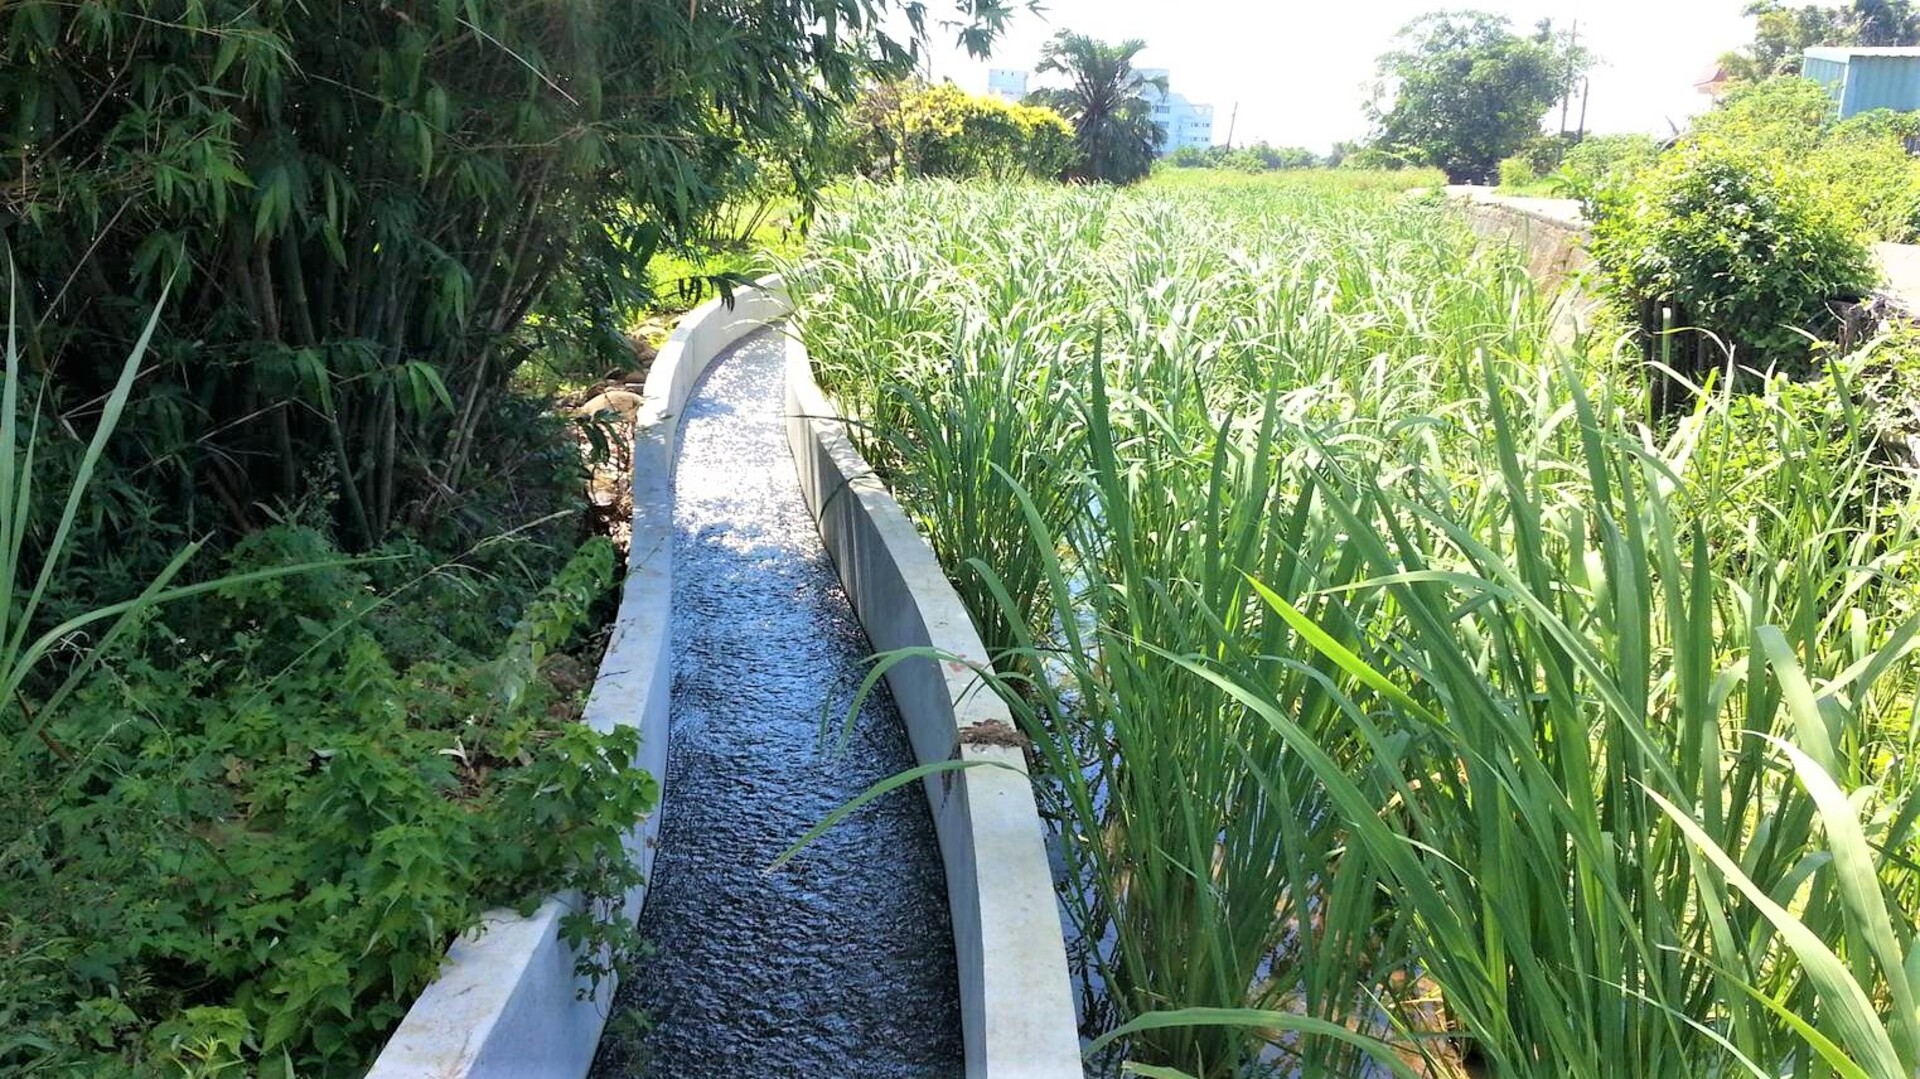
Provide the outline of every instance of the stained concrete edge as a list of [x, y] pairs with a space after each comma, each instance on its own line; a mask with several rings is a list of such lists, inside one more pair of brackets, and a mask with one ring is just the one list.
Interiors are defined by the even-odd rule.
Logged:
[[[551, 897], [527, 918], [508, 910], [489, 911], [478, 929], [454, 941], [436, 979], [418, 997], [368, 1072], [369, 1079], [523, 1079], [575, 1079], [586, 1076], [611, 1007], [614, 979], [603, 980], [596, 991], [575, 972], [576, 953], [559, 938], [560, 920], [581, 898], [570, 894]], [[646, 383], [633, 452], [633, 530], [620, 607], [582, 718], [599, 731], [623, 724], [639, 726], [642, 743], [635, 764], [665, 783], [670, 693], [673, 491], [679, 416], [701, 375], [719, 353], [785, 311], [776, 277], [763, 280], [764, 288], [737, 292], [731, 304], [716, 299], [686, 315], [656, 358]], [[654, 813], [628, 834], [627, 846], [644, 875], [652, 865], [660, 814]], [[625, 897], [624, 917], [637, 919], [645, 894], [644, 884]]]
[[974, 668], [989, 665], [985, 647], [928, 543], [845, 435], [846, 422], [817, 386], [804, 344], [789, 335], [787, 377], [788, 434], [803, 494], [857, 615], [878, 652], [927, 647], [947, 659], [915, 658], [891, 668], [887, 680], [921, 765], [960, 758], [980, 765], [930, 776], [924, 782], [939, 838], [954, 929], [967, 1071], [969, 1079], [1067, 1079], [1084, 1075], [1063, 932], [1046, 849], [1046, 836], [1020, 749], [962, 742], [962, 730], [991, 722], [1013, 724], [1006, 706], [982, 685]]

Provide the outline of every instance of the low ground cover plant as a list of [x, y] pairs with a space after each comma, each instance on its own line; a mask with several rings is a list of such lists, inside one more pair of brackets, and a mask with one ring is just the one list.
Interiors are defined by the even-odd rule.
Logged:
[[622, 837], [657, 803], [658, 785], [632, 768], [638, 735], [629, 727], [602, 734], [575, 721], [597, 664], [596, 634], [615, 575], [616, 553], [607, 539], [581, 540], [580, 460], [558, 424], [537, 410], [517, 418], [519, 436], [492, 443], [473, 474], [494, 513], [541, 507], [524, 525], [468, 543], [475, 522], [460, 517], [356, 559], [340, 552], [324, 506], [296, 507], [219, 553], [191, 543], [147, 581], [140, 550], [108, 553], [118, 514], [145, 509], [138, 490], [101, 461], [139, 385], [147, 335], [132, 352], [84, 438], [22, 351], [18, 322], [9, 320], [0, 413], [0, 777], [0, 1072], [63, 1075], [358, 1075], [438, 966], [448, 944], [491, 906], [529, 907], [557, 889], [578, 889], [584, 902], [565, 922], [596, 978], [637, 954], [631, 928], [613, 914], [636, 879]]
[[1882, 458], [1854, 411], [1879, 362], [1863, 355], [1817, 396], [1771, 381], [1747, 399], [1718, 388], [1665, 432], [1643, 424], [1644, 384], [1602, 341], [1556, 339], [1551, 305], [1511, 253], [1486, 249], [1440, 208], [1369, 187], [1214, 181], [1121, 192], [918, 184], [856, 190], [824, 218], [792, 282], [816, 370], [855, 420], [849, 430], [919, 519], [998, 657], [997, 687], [1034, 743], [1042, 802], [1056, 830], [1091, 1036], [1158, 1074], [1353, 1074], [1422, 1067], [1430, 1074], [1909, 1076], [1920, 1064], [1914, 925], [1920, 914], [1915, 761], [1916, 530], [1902, 473]]
[[[620, 838], [655, 803], [657, 787], [629, 769], [638, 747], [631, 727], [602, 736], [574, 720], [594, 668], [564, 651], [612, 580], [615, 553], [604, 539], [585, 545], [523, 610], [508, 549], [447, 564], [417, 548], [371, 564], [347, 562], [315, 530], [285, 525], [252, 536], [226, 560], [230, 573], [296, 563], [327, 568], [236, 586], [144, 614], [33, 742], [13, 747], [1, 800], [0, 947], [10, 958], [0, 993], [0, 1066], [53, 1073], [356, 1075], [435, 971], [448, 943], [492, 906], [529, 907], [557, 888], [579, 887], [604, 906], [636, 882]], [[632, 956], [637, 943], [600, 908], [587, 908], [569, 930]], [[20, 712], [9, 710], [8, 736], [17, 736]]]

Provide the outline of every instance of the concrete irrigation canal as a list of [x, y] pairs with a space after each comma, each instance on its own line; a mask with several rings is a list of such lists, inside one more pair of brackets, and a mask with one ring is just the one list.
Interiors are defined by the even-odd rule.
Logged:
[[786, 434], [783, 339], [763, 328], [718, 357], [684, 411], [674, 515], [672, 726], [660, 840], [640, 929], [658, 951], [621, 990], [617, 1005], [644, 1012], [646, 1030], [609, 1027], [594, 1074], [699, 1077], [814, 1075], [929, 1077], [961, 1074], [963, 1049], [954, 950], [945, 880], [928, 805], [916, 784], [893, 792], [828, 832], [784, 869], [769, 874], [766, 867], [807, 828], [875, 782], [912, 767], [915, 759], [890, 697], [880, 691], [862, 709], [843, 754], [821, 744], [822, 714], [831, 714], [835, 735], [873, 652], [843, 591], [801, 494]]

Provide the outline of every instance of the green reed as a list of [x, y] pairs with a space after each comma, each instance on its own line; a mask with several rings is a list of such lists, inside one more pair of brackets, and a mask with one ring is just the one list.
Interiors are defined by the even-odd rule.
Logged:
[[1553, 310], [1513, 253], [1481, 246], [1440, 207], [1375, 190], [1299, 183], [1113, 192], [923, 184], [858, 190], [825, 219], [793, 281], [802, 335], [871, 459], [916, 514], [998, 656], [1001, 691], [1036, 747], [1042, 795], [1069, 870], [1065, 901], [1108, 1009], [1092, 1014], [1134, 1061], [1197, 1075], [1485, 1067], [1494, 1075], [1914, 1075], [1920, 1067], [1920, 868], [1914, 523], [1857, 420], [1775, 382], [1754, 399], [1713, 393], [1671, 434], [1643, 429], [1639, 374], [1603, 340], [1555, 341]]

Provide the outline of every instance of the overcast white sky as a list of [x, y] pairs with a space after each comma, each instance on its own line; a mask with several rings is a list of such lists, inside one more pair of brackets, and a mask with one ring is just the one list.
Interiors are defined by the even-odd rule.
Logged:
[[1743, 0], [1361, 0], [1048, 0], [1044, 16], [1021, 14], [990, 62], [974, 62], [939, 37], [930, 60], [933, 77], [983, 92], [988, 67], [1032, 68], [1045, 41], [1062, 27], [1111, 41], [1137, 37], [1148, 44], [1138, 63], [1171, 69], [1171, 88], [1194, 101], [1216, 105], [1215, 138], [1224, 142], [1235, 103], [1239, 104], [1235, 143], [1259, 140], [1325, 151], [1336, 141], [1363, 136], [1367, 126], [1361, 109], [1379, 56], [1403, 24], [1436, 7], [1475, 8], [1509, 15], [1517, 29], [1528, 31], [1544, 16], [1564, 25], [1578, 17], [1582, 39], [1604, 63], [1592, 76], [1589, 131], [1664, 133], [1707, 104], [1692, 85], [1718, 55], [1751, 39], [1751, 20], [1740, 15]]

